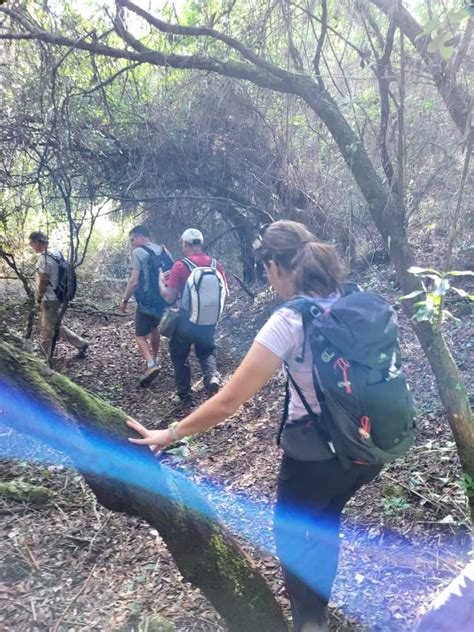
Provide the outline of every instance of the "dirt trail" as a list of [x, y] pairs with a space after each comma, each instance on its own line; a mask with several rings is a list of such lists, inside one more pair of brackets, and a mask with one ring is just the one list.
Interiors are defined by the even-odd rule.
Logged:
[[[67, 459], [1, 427], [1, 478], [5, 480], [18, 475], [56, 491], [54, 502], [39, 508], [1, 500], [2, 572], [0, 624], [4, 630], [134, 630], [143, 617], [157, 611], [173, 620], [178, 631], [223, 629], [218, 617], [199, 593], [182, 580], [158, 534], [136, 519], [113, 514], [99, 507], [77, 473], [67, 467]], [[407, 324], [402, 323], [405, 363], [421, 411], [417, 444], [405, 460], [387, 468], [381, 477], [352, 501], [346, 511], [339, 575], [333, 594], [332, 630], [410, 630], [427, 596], [444, 586], [466, 561], [469, 542], [463, 522], [466, 507], [459, 484], [459, 466], [449, 429], [440, 409], [430, 372]], [[282, 379], [280, 375], [230, 420], [189, 444], [189, 458], [174, 462], [198, 480], [217, 483], [206, 492], [224, 520], [240, 536], [243, 531], [256, 534], [269, 548], [263, 553], [250, 541], [244, 542], [284, 605], [288, 607], [277, 562], [272, 555], [271, 522], [268, 511], [273, 499], [279, 456], [275, 441], [282, 405]], [[164, 342], [162, 375], [147, 389], [137, 387], [137, 378], [143, 367], [133, 340], [132, 316], [103, 318], [70, 311], [68, 319], [74, 329], [92, 340], [86, 360], [75, 360], [71, 350], [59, 344], [57, 369], [147, 424], [160, 426], [180, 417], [180, 410], [170, 401], [175, 381]], [[218, 359], [223, 375], [230, 374], [276, 303], [269, 291], [262, 291], [253, 304], [236, 289], [220, 326]], [[23, 318], [14, 304], [4, 314], [7, 327], [16, 331]], [[465, 333], [453, 330], [452, 341], [460, 355], [468, 340]], [[193, 362], [197, 403], [204, 399], [197, 363]], [[261, 505], [258, 515], [247, 513], [244, 503], [248, 499]], [[24, 443], [28, 444], [21, 461], [8, 460]], [[33, 463], [41, 455], [54, 464]]]

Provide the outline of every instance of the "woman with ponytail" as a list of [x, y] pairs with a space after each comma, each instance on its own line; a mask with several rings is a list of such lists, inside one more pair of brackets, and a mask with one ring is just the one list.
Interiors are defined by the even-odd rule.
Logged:
[[[303, 398], [315, 414], [321, 413], [313, 383], [311, 351], [305, 341], [301, 314], [283, 305], [270, 318], [257, 335], [245, 358], [222, 390], [179, 422], [164, 430], [149, 430], [136, 421], [130, 421], [129, 426], [144, 438], [130, 438], [131, 442], [155, 447], [156, 452], [181, 438], [210, 429], [234, 414], [239, 407], [259, 391], [284, 364], [292, 377], [287, 393], [284, 431], [282, 437], [283, 456], [280, 468], [274, 526], [275, 540], [292, 609], [294, 628], [297, 632], [323, 632], [327, 630], [326, 609], [338, 564], [340, 520], [344, 506], [360, 487], [374, 478], [380, 470], [379, 466], [354, 464], [349, 468], [343, 467], [333, 451], [331, 444], [315, 431], [310, 440], [297, 447], [284, 437], [310, 420]], [[257, 256], [265, 267], [269, 282], [285, 302], [297, 296], [314, 297], [322, 308], [329, 309], [343, 292], [344, 268], [333, 246], [321, 242], [301, 223], [281, 220], [263, 227], [254, 245]]]

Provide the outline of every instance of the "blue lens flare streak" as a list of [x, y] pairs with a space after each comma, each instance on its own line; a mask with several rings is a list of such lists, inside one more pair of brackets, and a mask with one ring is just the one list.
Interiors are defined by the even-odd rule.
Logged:
[[[19, 433], [33, 435], [42, 442], [66, 454], [80, 472], [114, 480], [118, 483], [136, 486], [139, 490], [162, 496], [164, 500], [185, 503], [188, 508], [211, 520], [215, 519], [216, 515], [205, 499], [218, 500], [218, 514], [223, 523], [262, 552], [273, 554], [273, 545], [270, 533], [273, 511], [271, 502], [251, 499], [241, 491], [231, 492], [222, 485], [179, 465], [168, 465], [161, 459], [156, 459], [146, 447], [138, 447], [89, 428], [85, 422], [80, 431], [66, 418], [46, 404], [19, 390], [16, 386], [0, 381], [0, 424], [10, 427]], [[279, 555], [286, 567], [311, 587], [323, 594], [328, 591], [324, 585], [315, 585], [312, 569], [318, 564], [317, 549], [323, 547], [337, 547], [340, 541], [338, 521], [322, 520], [289, 507], [279, 513], [278, 526]], [[407, 565], [412, 569], [414, 560], [433, 568], [433, 573], [442, 556], [432, 554], [432, 543], [427, 540], [426, 544], [406, 542], [402, 545], [383, 550], [383, 558], [390, 566]], [[373, 555], [380, 555], [380, 541], [369, 537], [365, 529], [345, 524], [345, 538], [350, 537], [352, 546], [356, 547], [361, 564], [358, 570], [364, 572], [362, 559], [366, 557], [368, 566]], [[32, 458], [28, 439], [9, 448], [7, 457], [52, 465], [55, 457], [51, 450], [37, 451]], [[310, 554], [311, 542], [315, 542], [315, 554]], [[453, 550], [447, 557], [452, 560]]]

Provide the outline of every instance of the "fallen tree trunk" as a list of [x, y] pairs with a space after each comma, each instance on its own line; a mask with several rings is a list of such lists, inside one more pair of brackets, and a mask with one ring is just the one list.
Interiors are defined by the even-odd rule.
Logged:
[[148, 449], [130, 444], [126, 439], [132, 433], [126, 425], [127, 415], [123, 412], [71, 382], [68, 378], [52, 371], [40, 361], [4, 342], [0, 342], [0, 421], [20, 432], [33, 435], [53, 448], [66, 452], [85, 479], [101, 504], [109, 509], [142, 518], [158, 531], [170, 550], [183, 577], [202, 591], [233, 631], [286, 631], [287, 627], [281, 611], [268, 586], [251, 561], [220, 523], [194, 484], [183, 475], [161, 463]]

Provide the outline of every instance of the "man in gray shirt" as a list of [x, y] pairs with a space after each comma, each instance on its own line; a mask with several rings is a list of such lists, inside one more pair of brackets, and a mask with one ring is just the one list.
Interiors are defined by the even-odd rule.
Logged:
[[[31, 232], [29, 239], [31, 248], [39, 255], [35, 270], [37, 283], [35, 299], [40, 311], [41, 348], [45, 355], [49, 357], [61, 303], [58, 299], [55, 292], [58, 285], [59, 269], [58, 259], [62, 256], [60, 252], [48, 249], [48, 237], [40, 231]], [[60, 338], [77, 348], [81, 357], [83, 357], [88, 347], [88, 342], [65, 326], [61, 324], [59, 331]]]
[[[166, 301], [160, 295], [158, 279], [160, 269], [165, 273], [170, 270], [173, 264], [173, 259], [165, 247], [152, 242], [150, 233], [146, 226], [140, 225], [133, 228], [129, 233], [131, 244], [133, 248], [131, 267], [131, 272], [123, 300], [119, 309], [125, 314], [130, 297], [134, 294], [137, 302], [137, 307], [135, 317], [135, 338], [138, 346], [147, 365], [145, 372], [139, 380], [141, 386], [146, 386], [157, 376], [160, 368], [158, 358], [160, 343], [160, 334], [158, 329], [162, 315], [167, 305]], [[146, 337], [150, 336], [150, 342]]]

